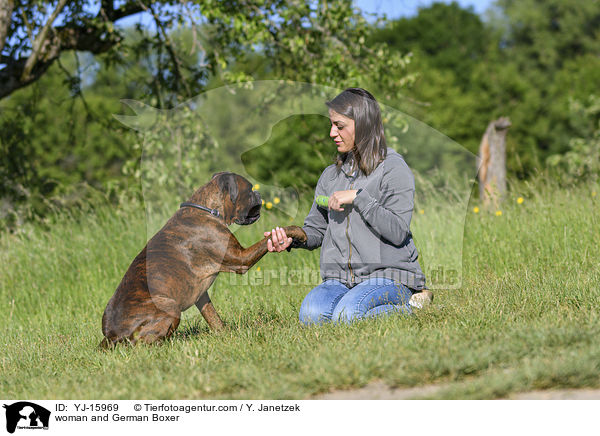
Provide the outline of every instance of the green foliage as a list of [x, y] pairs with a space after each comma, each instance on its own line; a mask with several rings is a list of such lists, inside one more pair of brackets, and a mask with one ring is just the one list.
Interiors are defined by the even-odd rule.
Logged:
[[22, 203], [31, 199], [33, 190], [39, 189], [43, 186], [36, 172], [32, 170], [30, 162], [32, 152], [25, 124], [25, 120], [16, 113], [5, 114], [0, 123], [0, 227], [20, 225], [23, 221], [23, 210], [15, 210], [15, 203]]
[[[82, 184], [116, 192], [136, 185], [143, 173], [139, 163], [144, 142], [149, 154], [175, 152], [180, 147], [170, 141], [206, 142], [203, 149], [212, 150], [209, 157], [196, 146], [189, 159], [201, 173], [232, 169], [239, 157], [239, 144], [252, 139], [233, 132], [229, 141], [210, 143], [205, 127], [210, 124], [225, 128], [230, 118], [242, 126], [244, 122], [216, 105], [212, 122], [194, 125], [193, 105], [181, 128], [173, 125], [174, 118], [160, 120], [151, 134], [141, 138], [115, 121], [111, 114], [122, 112], [118, 99], [136, 99], [162, 110], [173, 108], [206, 91], [250, 80], [281, 79], [329, 86], [338, 89], [356, 85], [369, 89], [383, 104], [405, 111], [475, 153], [488, 122], [500, 116], [509, 116], [513, 124], [507, 138], [508, 172], [525, 179], [564, 153], [583, 155], [593, 140], [569, 119], [569, 101], [585, 101], [600, 88], [600, 38], [596, 29], [600, 14], [599, 2], [573, 2], [566, 0], [499, 0], [485, 22], [470, 10], [456, 4], [433, 4], [412, 17], [369, 25], [348, 0], [328, 2], [267, 0], [258, 4], [228, 1], [194, 3], [152, 2], [135, 3], [135, 8], [149, 8], [145, 16], [154, 21], [153, 31], [139, 26], [125, 29], [94, 15], [78, 1], [68, 3], [58, 22], [70, 24], [88, 19], [91, 28], [105, 32], [112, 47], [98, 55], [65, 53], [32, 85], [12, 94], [0, 103], [0, 175], [1, 219], [14, 222], [31, 213], [45, 213], [49, 198], [82, 198]], [[262, 181], [310, 189], [323, 167], [331, 161], [326, 122], [315, 115], [283, 120], [260, 148], [244, 154], [243, 161], [251, 175]], [[439, 148], [421, 136], [425, 130], [404, 131], [413, 124], [388, 114], [388, 143], [399, 151], [411, 155], [417, 171], [428, 171], [434, 166]], [[41, 24], [40, 8], [52, 9], [46, 2], [18, 3], [25, 14], [14, 10], [10, 38], [2, 53], [17, 57], [29, 50], [31, 42], [25, 29], [24, 15], [36, 30]], [[156, 167], [151, 177], [164, 183], [165, 189], [190, 192], [192, 168], [183, 169], [176, 178], [166, 177], [164, 171]], [[162, 166], [178, 166], [174, 154]], [[456, 158], [455, 167], [471, 165]], [[417, 137], [422, 147], [408, 147]], [[17, 209], [27, 202], [30, 213]], [[323, 102], [334, 95], [322, 95]]]
[[[373, 30], [362, 15], [358, 14], [351, 0], [338, 0], [319, 3], [307, 0], [294, 2], [266, 1], [259, 7], [241, 5], [236, 1], [223, 1], [211, 3], [203, 12], [208, 22], [209, 40], [224, 49], [214, 51], [221, 69], [225, 71], [232, 61], [245, 63], [251, 53], [259, 53], [266, 65], [259, 71], [263, 74], [259, 77], [251, 71], [240, 71], [234, 81], [252, 79], [287, 79], [342, 88], [350, 86], [362, 86], [369, 89], [382, 89], [389, 93], [397, 92], [411, 80], [404, 72], [410, 58], [398, 51], [391, 51], [387, 45], [382, 43], [367, 43]], [[222, 83], [231, 82], [234, 77], [229, 74], [221, 75]]]
[[[365, 43], [373, 30], [348, 0], [338, 0], [333, 2], [267, 2], [259, 7], [250, 7], [252, 14], [243, 14], [237, 2], [214, 2], [202, 10], [207, 22], [200, 34], [211, 48], [209, 56], [214, 56], [218, 67], [207, 86], [209, 91], [224, 85], [233, 86], [247, 80], [283, 79], [328, 86], [341, 90], [350, 86], [362, 86], [381, 96], [381, 100], [388, 100], [413, 79], [405, 72], [410, 58], [397, 51], [393, 52], [383, 43]], [[328, 139], [328, 124], [322, 117], [307, 116], [287, 120], [278, 125], [273, 134], [261, 148], [246, 153], [242, 159], [249, 174], [261, 181], [301, 189], [312, 189], [324, 167], [332, 161], [333, 144]], [[198, 127], [205, 132], [212, 129], [220, 139], [216, 139], [215, 156], [203, 156], [199, 158], [204, 165], [197, 169], [196, 174], [235, 169], [235, 159], [240, 157], [240, 148], [251, 143], [258, 128], [247, 124], [266, 121], [247, 116], [242, 109], [256, 106], [253, 101], [238, 101], [237, 108], [213, 106], [211, 122], [198, 120]], [[145, 135], [144, 148], [151, 156], [161, 149], [160, 141], [165, 141], [165, 147], [173, 138], [153, 128], [153, 136]], [[262, 96], [268, 105], [282, 98], [274, 85], [272, 94]], [[163, 186], [166, 179], [153, 176], [166, 172], [157, 167], [151, 175], [157, 186]], [[335, 95], [322, 94], [317, 97], [324, 103]], [[179, 122], [176, 117], [168, 122]]]
[[538, 1], [530, 0], [519, 2], [508, 0], [497, 2], [504, 15], [498, 18], [499, 25], [507, 30], [501, 39], [499, 64], [487, 64], [479, 78], [482, 83], [498, 70], [498, 105], [510, 117], [513, 125], [508, 137], [510, 146], [519, 155], [526, 174], [532, 172], [534, 167], [542, 168], [547, 156], [567, 151], [570, 138], [579, 134], [573, 130], [569, 117], [569, 99], [586, 99], [589, 94], [596, 92], [600, 84], [600, 62], [597, 56], [600, 45], [600, 34], [596, 31], [600, 17], [600, 2], [571, 2], [567, 0]]
[[259, 180], [271, 181], [280, 186], [291, 186], [300, 190], [309, 191], [313, 190], [323, 169], [333, 162], [336, 152], [328, 136], [330, 124], [328, 119], [318, 115], [300, 115], [290, 117], [273, 127], [272, 134], [266, 143], [243, 154], [241, 158], [248, 172]]
[[561, 68], [565, 61], [590, 53], [597, 53], [600, 48], [600, 41], [598, 33], [598, 25], [600, 21], [600, 4], [596, 1], [544, 0], [498, 0], [497, 5], [502, 10], [508, 31], [504, 36], [504, 42], [517, 64], [530, 66], [536, 71], [543, 70], [550, 72]]
[[600, 97], [592, 94], [586, 103], [574, 99], [570, 103], [570, 113], [574, 128], [579, 131], [581, 136], [573, 138], [569, 141], [569, 149], [566, 153], [553, 155], [548, 158], [549, 166], [560, 169], [560, 177], [564, 183], [571, 184], [581, 181], [589, 181], [596, 183], [600, 175]]
[[[481, 20], [471, 9], [463, 9], [456, 1], [450, 4], [434, 3], [428, 7], [420, 7], [417, 16], [395, 20], [373, 35], [372, 40], [380, 42], [385, 42], [401, 52], [413, 52], [416, 57], [415, 61], [418, 65], [419, 72], [425, 73], [430, 67], [454, 74], [458, 85], [462, 88], [467, 87], [471, 72], [475, 65], [483, 59], [490, 41], [490, 33]], [[425, 61], [425, 65], [420, 64]]]
[[477, 153], [479, 142], [489, 120], [490, 112], [495, 110], [491, 101], [486, 101], [485, 94], [476, 92], [472, 77], [486, 60], [493, 45], [493, 35], [476, 14], [470, 10], [462, 9], [456, 2], [451, 4], [435, 3], [426, 8], [420, 8], [417, 16], [393, 21], [381, 30], [375, 32], [373, 38], [379, 41], [386, 41], [398, 50], [411, 50], [414, 54], [413, 61], [409, 67], [409, 73], [415, 73], [417, 77], [413, 85], [395, 100], [394, 105], [417, 119], [438, 130], [473, 153]]
[[141, 156], [141, 163], [137, 155], [130, 159], [123, 166], [124, 174], [141, 181], [143, 195], [146, 202], [147, 212], [156, 207], [162, 208], [165, 204], [165, 193], [169, 200], [168, 206], [172, 206], [171, 201], [176, 204], [189, 197], [197, 187], [207, 182], [205, 176], [211, 173], [214, 154], [219, 153], [218, 145], [207, 131], [205, 122], [186, 104], [173, 111], [161, 111], [150, 109], [140, 115], [137, 122], [151, 126], [144, 134], [137, 137], [133, 144], [134, 151]]
[[[1, 220], [6, 224], [10, 223], [14, 214], [21, 216], [48, 213], [49, 199], [65, 207], [87, 195], [86, 184], [96, 189], [106, 190], [108, 181], [121, 180], [121, 189], [133, 181], [122, 178], [122, 162], [134, 154], [130, 144], [135, 138], [134, 133], [120, 125], [110, 114], [120, 111], [119, 98], [131, 96], [124, 81], [119, 82], [118, 76], [106, 84], [106, 75], [111, 74], [101, 68], [94, 77], [95, 81], [88, 85], [75, 78], [80, 67], [78, 59], [71, 55], [66, 56], [36, 83], [15, 93], [0, 103], [0, 144], [3, 150], [0, 169], [1, 177], [0, 195], [4, 203]], [[82, 56], [88, 71], [97, 66], [91, 57]], [[92, 79], [88, 72], [84, 77], [84, 82]]]
[[[484, 24], [478, 16], [455, 5], [436, 4], [420, 10], [418, 16], [397, 20], [379, 31], [379, 39], [388, 41], [399, 50], [412, 49], [415, 54], [412, 65], [420, 74], [414, 86], [399, 99], [398, 107], [442, 132], [474, 152], [478, 149], [481, 138], [489, 122], [501, 116], [509, 116], [512, 126], [507, 137], [507, 166], [509, 172], [525, 179], [543, 168], [548, 157], [568, 150], [570, 139], [578, 136], [569, 119], [569, 99], [585, 100], [600, 87], [600, 61], [597, 55], [600, 45], [600, 34], [596, 31], [600, 17], [600, 2], [542, 1], [535, 0], [519, 1], [498, 1]], [[446, 30], [445, 22], [451, 23]]]
[[[0, 20], [0, 49], [5, 67], [0, 69], [0, 98], [4, 98], [44, 76], [49, 68], [65, 55], [76, 51], [87, 52], [102, 56], [103, 61], [109, 64], [122, 64], [123, 53], [127, 51], [149, 59], [155, 88], [163, 88], [179, 96], [191, 96], [204, 86], [209, 73], [215, 69], [214, 57], [204, 55], [206, 51], [198, 50], [198, 40], [192, 37], [186, 42], [197, 49], [189, 51], [178, 51], [175, 47], [177, 36], [173, 30], [182, 25], [191, 26], [200, 7], [193, 2], [156, 1], [152, 0], [116, 2], [112, 0], [97, 2], [85, 0], [57, 1], [19, 0], [10, 4], [5, 19]], [[144, 25], [139, 24], [127, 29], [119, 25], [119, 20], [144, 13]], [[154, 27], [154, 31], [147, 31], [149, 19]]]
[[[281, 15], [277, 34], [266, 34], [261, 42], [266, 48], [260, 53], [262, 65], [258, 72], [254, 66], [252, 79], [285, 79], [331, 86], [339, 90], [352, 86], [360, 86], [369, 89], [383, 101], [388, 101], [415, 78], [406, 72], [411, 58], [402, 52], [392, 50], [384, 43], [367, 42], [373, 30], [361, 15], [357, 14], [350, 1], [323, 2], [319, 5], [307, 1], [305, 6], [290, 8]], [[278, 180], [286, 184], [294, 179], [299, 187], [313, 187], [324, 166], [332, 161], [328, 138], [328, 122], [318, 118], [309, 116], [290, 119], [273, 131], [273, 137], [260, 150], [256, 150], [244, 157], [244, 162], [267, 180]], [[285, 159], [276, 160], [281, 166], [275, 171], [266, 167], [269, 161], [268, 156], [278, 156]], [[335, 95], [321, 95], [323, 103]], [[402, 126], [402, 119], [396, 123]]]
[[[69, 188], [83, 182], [106, 190], [106, 185], [128, 187], [142, 175], [139, 163], [143, 141], [149, 154], [162, 153], [168, 166], [173, 160], [163, 154], [171, 145], [172, 134], [183, 134], [176, 141], [189, 141], [194, 149], [194, 139], [207, 139], [205, 132], [196, 138], [190, 132], [192, 121], [183, 117], [175, 121], [184, 123], [182, 127], [173, 126], [173, 119], [159, 121], [155, 130], [144, 138], [135, 138], [134, 132], [127, 131], [112, 118], [112, 114], [120, 112], [119, 99], [137, 99], [160, 109], [171, 108], [208, 89], [254, 79], [285, 79], [327, 85], [342, 89], [348, 86], [363, 86], [389, 99], [412, 79], [405, 71], [410, 59], [398, 51], [391, 52], [385, 44], [365, 43], [372, 29], [348, 0], [317, 3], [307, 0], [296, 2], [282, 2], [278, 0], [256, 4], [228, 1], [178, 4], [146, 2], [132, 6], [148, 8], [147, 16], [154, 18], [155, 32], [138, 27], [124, 29], [104, 23], [114, 45], [104, 54], [96, 56], [66, 53], [35, 84], [14, 93], [1, 103], [0, 123], [11, 126], [12, 132], [2, 134], [2, 147], [11, 154], [2, 167], [2, 195], [11, 206], [32, 198], [17, 192], [39, 192], [42, 197], [82, 193]], [[234, 153], [230, 144], [222, 144], [211, 162], [203, 152], [180, 162], [199, 162], [200, 171], [226, 171]], [[79, 2], [71, 2], [61, 19], [65, 21], [85, 19], [101, 26]], [[301, 187], [313, 183], [321, 161], [313, 161], [306, 155]], [[180, 188], [191, 180], [183, 174], [179, 180], [166, 179], [160, 168], [154, 168], [153, 179], [164, 181], [164, 188]], [[5, 49], [26, 52], [31, 42], [24, 32]], [[11, 36], [24, 24], [22, 16], [14, 16]], [[28, 17], [44, 4], [22, 4]], [[293, 142], [286, 141], [281, 152], [288, 155], [295, 151]], [[229, 114], [221, 112], [221, 125], [229, 120]], [[258, 171], [270, 180], [272, 174]], [[191, 169], [182, 168], [182, 174]]]

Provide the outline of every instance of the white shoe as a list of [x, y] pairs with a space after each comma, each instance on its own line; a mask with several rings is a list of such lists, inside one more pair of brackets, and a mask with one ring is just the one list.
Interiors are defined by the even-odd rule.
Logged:
[[433, 301], [433, 293], [427, 289], [413, 293], [409, 301], [409, 305], [417, 309], [420, 309], [429, 304]]

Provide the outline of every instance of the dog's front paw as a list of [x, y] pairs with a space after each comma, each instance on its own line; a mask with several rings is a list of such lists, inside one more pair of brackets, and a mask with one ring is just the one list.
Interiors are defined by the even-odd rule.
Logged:
[[295, 242], [303, 243], [306, 242], [307, 238], [306, 234], [303, 229], [297, 226], [285, 226], [284, 230], [287, 236], [292, 238]]

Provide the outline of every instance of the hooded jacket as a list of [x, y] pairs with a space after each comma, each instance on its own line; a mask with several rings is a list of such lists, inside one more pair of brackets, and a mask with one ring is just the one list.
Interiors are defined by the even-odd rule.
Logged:
[[320, 267], [323, 280], [337, 279], [350, 288], [367, 279], [377, 277], [389, 278], [415, 290], [425, 289], [425, 278], [418, 261], [418, 254], [410, 230], [410, 225], [414, 202], [415, 185], [412, 173], [402, 156], [389, 147], [386, 157], [368, 177], [360, 170], [352, 171], [350, 158], [339, 168], [334, 165], [328, 166], [319, 178], [315, 192], [315, 198], [320, 195], [331, 196], [335, 191], [359, 189], [353, 204], [344, 206], [344, 211], [339, 212], [318, 206], [314, 200], [303, 227], [308, 240], [301, 247], [311, 250], [321, 246]]

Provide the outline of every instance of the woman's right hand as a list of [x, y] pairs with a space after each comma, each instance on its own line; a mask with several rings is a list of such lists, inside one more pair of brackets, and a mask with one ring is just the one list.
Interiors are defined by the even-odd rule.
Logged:
[[267, 242], [267, 247], [269, 252], [280, 252], [286, 250], [291, 244], [293, 240], [287, 236], [284, 229], [279, 227], [277, 227], [269, 232], [264, 232], [264, 236], [269, 238]]

